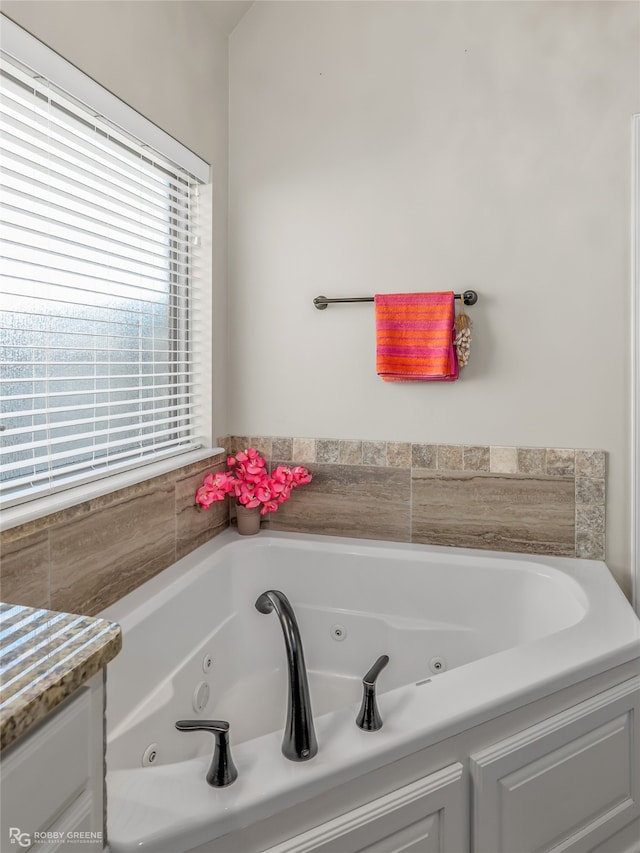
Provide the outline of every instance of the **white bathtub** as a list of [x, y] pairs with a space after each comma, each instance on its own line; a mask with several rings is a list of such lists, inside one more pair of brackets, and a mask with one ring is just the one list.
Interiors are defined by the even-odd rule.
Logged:
[[[190, 850], [496, 717], [636, 658], [639, 654], [640, 624], [603, 563], [588, 561], [268, 532], [246, 538], [228, 530], [100, 614], [121, 624], [124, 650], [108, 667], [108, 835], [112, 853], [175, 853]], [[281, 628], [275, 614], [264, 616], [253, 607], [258, 596], [269, 588], [284, 591], [294, 607], [304, 644], [319, 751], [312, 761], [292, 764], [280, 752], [287, 699], [286, 660]], [[226, 789], [213, 789], [204, 781], [213, 746], [211, 735], [177, 732], [174, 721], [197, 717], [229, 720], [231, 749], [240, 778]], [[391, 659], [378, 681], [378, 703], [384, 724], [380, 732], [362, 733], [354, 723], [360, 703], [363, 675], [382, 653]], [[201, 712], [194, 711], [194, 692], [211, 694]]]

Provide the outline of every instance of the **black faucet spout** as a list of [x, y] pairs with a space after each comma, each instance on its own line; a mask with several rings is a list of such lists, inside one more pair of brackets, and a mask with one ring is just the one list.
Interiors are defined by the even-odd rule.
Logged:
[[287, 658], [289, 682], [287, 717], [282, 745], [282, 754], [291, 761], [303, 761], [311, 759], [317, 754], [318, 748], [314, 727], [305, 659], [299, 630], [293, 609], [285, 594], [277, 590], [269, 590], [260, 595], [255, 604], [257, 611], [266, 614], [276, 611], [282, 630]]

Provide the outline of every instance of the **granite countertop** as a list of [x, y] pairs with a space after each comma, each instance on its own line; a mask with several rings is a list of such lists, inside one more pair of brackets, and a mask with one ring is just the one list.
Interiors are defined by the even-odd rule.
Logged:
[[4, 749], [20, 737], [65, 699], [71, 695], [118, 654], [122, 646], [121, 629], [117, 624], [103, 619], [0, 603], [0, 749]]

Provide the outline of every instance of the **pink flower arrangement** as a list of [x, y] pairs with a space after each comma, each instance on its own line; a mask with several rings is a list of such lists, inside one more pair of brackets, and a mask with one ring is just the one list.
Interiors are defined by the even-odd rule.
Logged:
[[227, 458], [230, 471], [206, 475], [202, 486], [197, 489], [195, 501], [204, 509], [208, 509], [213, 502], [224, 500], [226, 495], [233, 494], [240, 504], [248, 508], [261, 507], [260, 514], [275, 512], [280, 504], [289, 499], [292, 489], [310, 482], [313, 476], [302, 465], [291, 468], [285, 465], [279, 465], [269, 474], [266, 468], [265, 460], [253, 447]]

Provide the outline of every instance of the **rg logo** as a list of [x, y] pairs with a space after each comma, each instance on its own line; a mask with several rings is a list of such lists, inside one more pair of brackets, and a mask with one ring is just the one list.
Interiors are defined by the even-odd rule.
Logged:
[[31, 846], [31, 838], [28, 832], [22, 832], [19, 828], [13, 827], [9, 827], [9, 836], [11, 844], [16, 844], [24, 848]]

